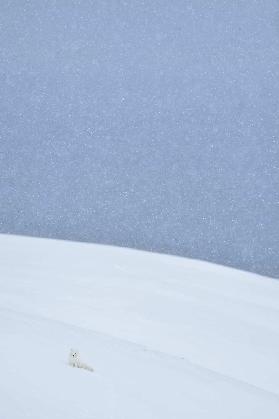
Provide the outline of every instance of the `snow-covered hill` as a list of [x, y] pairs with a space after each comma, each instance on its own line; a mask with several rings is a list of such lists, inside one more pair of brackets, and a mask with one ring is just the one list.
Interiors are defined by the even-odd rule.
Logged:
[[[102, 419], [107, 418], [124, 419], [194, 419], [263, 418], [274, 419], [279, 417], [279, 281], [202, 262], [112, 247], [2, 235], [0, 239], [0, 419]], [[66, 364], [70, 347], [78, 348], [82, 358], [94, 367], [94, 373], [72, 368]]]

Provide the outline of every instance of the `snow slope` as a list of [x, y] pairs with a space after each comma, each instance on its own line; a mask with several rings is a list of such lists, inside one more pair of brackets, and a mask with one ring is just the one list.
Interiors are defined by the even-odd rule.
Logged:
[[[198, 261], [105, 246], [2, 235], [0, 239], [0, 357], [1, 361], [0, 388], [0, 419], [91, 419], [96, 418], [161, 419], [278, 418], [279, 410], [279, 281]], [[66, 364], [70, 347], [79, 348], [82, 359], [96, 368], [94, 373], [72, 368]]]

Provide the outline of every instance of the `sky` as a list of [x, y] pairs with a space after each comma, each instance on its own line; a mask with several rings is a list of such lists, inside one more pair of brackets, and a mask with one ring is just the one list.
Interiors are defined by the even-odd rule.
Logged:
[[75, 0], [12, 0], [0, 5], [0, 232], [111, 244], [202, 259], [279, 278], [279, 4], [277, 0], [176, 0], [170, 1], [148, 0]]

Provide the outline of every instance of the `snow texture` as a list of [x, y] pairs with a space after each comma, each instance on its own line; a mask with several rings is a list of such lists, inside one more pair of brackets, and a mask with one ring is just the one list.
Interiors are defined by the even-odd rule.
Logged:
[[[0, 419], [7, 419], [144, 419], [186, 419], [279, 419], [279, 361], [278, 357], [279, 337], [279, 281], [199, 261], [112, 247], [1, 235], [0, 240]], [[71, 347], [78, 348], [82, 358], [95, 368], [93, 373], [68, 366], [68, 355]]]
[[177, 254], [229, 265], [279, 278], [279, 191], [279, 142], [279, 0], [173, 0], [169, 1], [149, 0], [83, 0], [15, 0], [1, 2], [0, 17], [0, 73], [1, 93], [0, 116], [0, 232], [43, 236], [120, 245]]

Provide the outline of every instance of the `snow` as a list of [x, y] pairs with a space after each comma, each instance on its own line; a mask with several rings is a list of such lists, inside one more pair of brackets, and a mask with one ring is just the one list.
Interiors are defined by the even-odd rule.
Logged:
[[0, 17], [0, 80], [1, 92], [0, 115], [0, 232], [16, 234], [102, 243], [201, 259], [279, 278], [279, 192], [278, 184], [279, 174], [279, 0], [116, 0], [30, 0], [2, 1]]
[[[0, 419], [90, 419], [94, 418], [141, 419], [262, 418], [277, 419], [279, 415], [279, 284], [276, 280], [199, 261], [120, 248], [106, 246], [4, 235], [0, 235]], [[67, 365], [69, 350], [73, 347], [80, 351], [81, 359], [95, 368], [93, 373]]]

